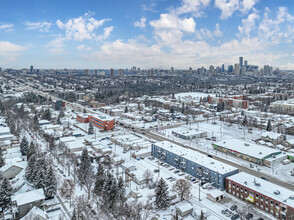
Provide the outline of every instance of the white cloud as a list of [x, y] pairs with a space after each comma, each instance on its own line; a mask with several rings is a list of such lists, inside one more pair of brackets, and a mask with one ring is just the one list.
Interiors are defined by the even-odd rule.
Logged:
[[15, 24], [3, 24], [1, 25], [0, 26], [0, 31], [2, 31], [2, 30], [6, 32], [9, 32], [15, 30], [13, 29], [14, 25]]
[[254, 29], [255, 25], [255, 22], [261, 17], [259, 16], [257, 11], [254, 11], [254, 12], [248, 15], [247, 19], [242, 19], [242, 26], [239, 26], [238, 28], [241, 34], [245, 34], [245, 35], [249, 36], [250, 32]]
[[134, 25], [136, 27], [145, 28], [146, 26], [146, 18], [145, 17], [141, 17], [140, 20], [135, 22]]
[[26, 30], [39, 30], [41, 32], [49, 32], [49, 30], [52, 24], [48, 22], [26, 22], [25, 25], [27, 26]]
[[12, 43], [7, 41], [0, 41], [0, 63], [1, 65], [6, 64], [10, 62], [15, 61], [18, 56], [21, 56], [21, 53], [28, 48], [26, 47], [15, 44]]
[[107, 39], [110, 35], [111, 31], [112, 32], [114, 28], [115, 27], [112, 26], [104, 28], [104, 32], [103, 35], [99, 35], [97, 38], [97, 41], [103, 40]]
[[239, 11], [243, 13], [244, 14], [248, 13], [254, 6], [258, 1], [259, 0], [241, 0], [243, 1], [237, 0], [215, 0], [215, 7], [221, 10], [221, 19], [227, 19], [232, 16], [235, 11]]
[[183, 2], [181, 6], [175, 9], [174, 8], [175, 13], [179, 15], [182, 14], [188, 13], [192, 13], [194, 17], [200, 17], [204, 15], [203, 9], [210, 5], [210, 0], [183, 0]]
[[66, 38], [70, 40], [72, 39], [76, 41], [82, 41], [96, 38], [96, 36], [95, 31], [107, 21], [111, 20], [106, 18], [107, 19], [96, 20], [96, 19], [92, 17], [92, 13], [86, 13], [82, 16], [78, 16], [80, 17], [70, 19], [65, 22], [63, 22], [59, 20], [56, 21], [57, 27], [65, 31]]
[[64, 41], [67, 40], [67, 39], [63, 37], [60, 34], [58, 37], [47, 44], [46, 47], [48, 47], [51, 53], [56, 55], [61, 54], [63, 54], [65, 51], [64, 47], [65, 47]]
[[78, 48], [76, 49], [80, 50], [84, 50], [86, 46], [84, 45], [80, 45], [76, 47]]
[[215, 30], [211, 31], [206, 28], [202, 28], [198, 31], [196, 31], [196, 35], [197, 39], [202, 40], [202, 39], [211, 38], [220, 37], [222, 36], [222, 32], [220, 28], [220, 25], [217, 23], [215, 26]]

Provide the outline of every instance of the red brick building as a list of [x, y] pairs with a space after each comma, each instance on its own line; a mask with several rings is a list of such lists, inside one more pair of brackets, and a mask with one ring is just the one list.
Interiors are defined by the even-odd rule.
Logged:
[[268, 213], [272, 214], [276, 219], [290, 220], [294, 220], [294, 192], [285, 188], [279, 186], [264, 180], [243, 172], [242, 172], [226, 178], [226, 191], [231, 194], [238, 198], [248, 202]]
[[94, 126], [95, 126], [101, 130], [112, 130], [114, 127], [115, 123], [115, 119], [112, 117], [105, 114], [80, 114], [82, 115], [77, 115], [77, 116], [76, 120], [81, 123], [88, 123], [91, 121], [92, 121]]

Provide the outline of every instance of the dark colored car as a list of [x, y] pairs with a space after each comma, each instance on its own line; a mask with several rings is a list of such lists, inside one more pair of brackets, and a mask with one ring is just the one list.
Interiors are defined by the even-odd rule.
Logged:
[[213, 158], [213, 156], [209, 154], [207, 156], [211, 158]]
[[154, 172], [157, 173], [159, 172], [159, 169], [155, 169]]
[[270, 180], [268, 179], [267, 178], [262, 176], [261, 179], [268, 181]]
[[249, 220], [253, 218], [253, 214], [252, 213], [248, 213], [245, 217], [245, 219]]
[[231, 219], [231, 220], [235, 220], [240, 218], [241, 217], [237, 214], [236, 214], [232, 216]]
[[237, 205], [232, 205], [230, 208], [230, 210], [235, 211], [237, 209]]

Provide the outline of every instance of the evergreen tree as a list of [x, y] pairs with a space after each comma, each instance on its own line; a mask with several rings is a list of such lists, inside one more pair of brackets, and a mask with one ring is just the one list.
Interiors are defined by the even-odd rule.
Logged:
[[268, 131], [272, 131], [272, 129], [271, 120], [269, 118], [266, 130]]
[[20, 145], [20, 149], [23, 157], [24, 156], [27, 154], [28, 148], [28, 142], [25, 136], [24, 136], [21, 141]]
[[116, 181], [111, 173], [108, 170], [105, 181], [102, 188], [102, 196], [104, 204], [106, 208], [106, 210], [112, 210], [115, 204], [117, 197], [117, 188]]
[[30, 157], [36, 152], [36, 148], [34, 142], [33, 144], [32, 140], [28, 148], [27, 153], [27, 161], [29, 161]]
[[56, 123], [60, 125], [61, 125], [60, 115], [59, 117], [58, 115], [57, 122]]
[[32, 183], [33, 177], [32, 173], [33, 174], [34, 173], [36, 161], [36, 155], [34, 154], [32, 155], [31, 155], [26, 168], [25, 173], [25, 177], [27, 180], [27, 181]]
[[94, 134], [93, 121], [91, 120], [89, 124], [88, 131], [89, 136], [90, 134]]
[[50, 121], [51, 119], [51, 114], [50, 109], [46, 109], [43, 114], [42, 117], [42, 119]]
[[85, 148], [82, 153], [81, 159], [81, 163], [79, 164], [78, 171], [78, 177], [82, 185], [86, 183], [88, 178], [90, 178], [91, 175], [93, 171], [92, 170], [91, 162], [90, 157], [88, 153], [88, 152], [87, 148]]
[[247, 116], [245, 115], [242, 123], [244, 127], [245, 126], [248, 124]]
[[117, 198], [120, 203], [120, 206], [122, 206], [126, 199], [125, 195], [126, 193], [126, 189], [122, 178], [121, 176], [118, 180], [117, 187]]
[[93, 192], [97, 195], [101, 195], [103, 186], [105, 181], [104, 169], [102, 165], [100, 164], [99, 163], [98, 168], [96, 175], [96, 179], [95, 183], [94, 190]]
[[39, 120], [37, 114], [35, 114], [33, 120], [33, 121], [35, 125], [39, 125]]
[[127, 113], [128, 111], [128, 106], [125, 106], [125, 111], [123, 112]]
[[56, 195], [57, 191], [57, 181], [55, 175], [53, 171], [53, 168], [50, 166], [47, 176], [47, 178], [46, 185], [44, 189], [44, 193], [47, 199], [48, 198], [52, 198]]
[[58, 117], [63, 118], [65, 115], [63, 108], [61, 108], [59, 113]]
[[86, 109], [84, 107], [83, 112], [83, 113], [87, 113]]
[[0, 167], [4, 166], [5, 164], [5, 162], [3, 156], [2, 150], [0, 148]]
[[41, 157], [37, 159], [37, 161], [35, 165], [34, 171], [32, 175], [33, 175], [33, 183], [35, 187], [39, 189], [40, 188], [45, 188], [47, 179], [46, 173], [47, 175], [46, 163], [44, 157], [45, 156], [41, 156]]
[[169, 207], [168, 191], [168, 187], [165, 181], [164, 181], [162, 177], [159, 181], [155, 190], [156, 197], [155, 202], [156, 207], [159, 209], [167, 209], [165, 208]]
[[12, 188], [9, 181], [4, 177], [2, 182], [0, 186], [0, 207], [4, 210], [9, 207], [10, 207], [11, 203]]
[[77, 220], [76, 211], [76, 209], [74, 209], [72, 215], [71, 220]]

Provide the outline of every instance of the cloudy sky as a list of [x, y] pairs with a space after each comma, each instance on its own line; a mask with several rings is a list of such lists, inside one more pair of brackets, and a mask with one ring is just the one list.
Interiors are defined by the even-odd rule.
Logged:
[[294, 0], [288, 0], [82, 0], [0, 0], [0, 67], [24, 68], [32, 65], [36, 68], [128, 68], [132, 66], [137, 66], [143, 68], [168, 68], [173, 67], [177, 69], [197, 68], [203, 66], [207, 67], [211, 64], [216, 66], [224, 63], [226, 66], [238, 62], [238, 57], [242, 56], [251, 64], [261, 65], [270, 64], [281, 69], [294, 69]]

